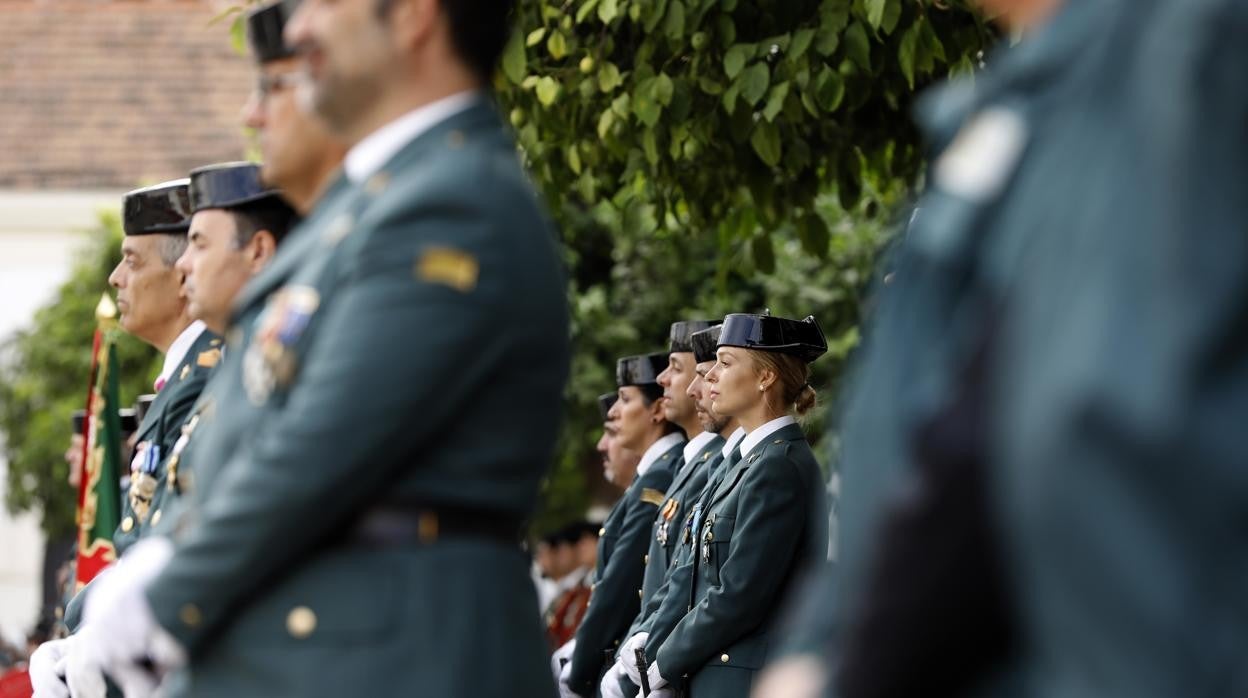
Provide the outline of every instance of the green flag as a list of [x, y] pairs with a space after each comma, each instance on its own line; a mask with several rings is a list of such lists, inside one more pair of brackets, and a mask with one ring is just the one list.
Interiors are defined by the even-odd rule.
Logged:
[[121, 502], [120, 482], [121, 464], [121, 430], [118, 406], [118, 372], [114, 333], [115, 306], [106, 293], [97, 308], [97, 328], [93, 350], [91, 390], [88, 396], [86, 454], [80, 486], [78, 512], [78, 553], [76, 571], [76, 586], [80, 589], [105, 567], [116, 559], [116, 551], [112, 540], [113, 534], [120, 522]]

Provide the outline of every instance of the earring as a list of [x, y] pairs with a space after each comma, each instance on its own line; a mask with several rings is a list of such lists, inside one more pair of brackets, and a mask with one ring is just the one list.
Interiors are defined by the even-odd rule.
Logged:
[[759, 385], [758, 389], [760, 392], [764, 392], [765, 390], [764, 386], [760, 385]]

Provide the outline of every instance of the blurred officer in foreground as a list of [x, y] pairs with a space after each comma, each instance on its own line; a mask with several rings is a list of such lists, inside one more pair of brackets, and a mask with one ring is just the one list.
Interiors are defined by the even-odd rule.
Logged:
[[261, 174], [265, 183], [282, 191], [282, 195], [301, 215], [306, 215], [326, 191], [338, 173], [347, 148], [330, 133], [317, 116], [300, 110], [296, 96], [296, 86], [303, 77], [300, 60], [283, 36], [286, 23], [297, 2], [282, 0], [253, 9], [247, 16], [248, 41], [258, 66], [257, 87], [243, 109], [244, 125], [256, 131], [262, 159]]
[[[924, 199], [911, 236], [914, 257], [959, 270], [959, 285], [943, 293], [961, 319], [943, 384], [944, 400], [912, 418], [915, 459], [906, 497], [890, 501], [856, 576], [854, 598], [840, 590], [844, 628], [831, 653], [835, 691], [844, 696], [947, 695], [1106, 696], [1238, 695], [1246, 690], [1242, 651], [1248, 644], [1244, 596], [1244, 446], [1234, 422], [1248, 400], [1242, 330], [1246, 278], [1243, 229], [1248, 203], [1239, 189], [1248, 173], [1248, 94], [1242, 84], [1248, 5], [1230, 0], [1201, 0], [1193, 3], [1135, 2], [1072, 3], [981, 77], [959, 117], [977, 114], [933, 168], [935, 190]], [[917, 338], [898, 335], [874, 348], [878, 355]], [[955, 627], [960, 640], [952, 647], [940, 629]], [[856, 496], [847, 475], [844, 484], [846, 506]]]
[[[103, 665], [134, 691], [150, 690], [160, 673], [184, 668], [176, 693], [211, 695], [552, 695], [539, 612], [519, 538], [553, 451], [569, 357], [565, 288], [553, 232], [517, 159], [515, 146], [485, 90], [508, 35], [509, 3], [425, 0], [305, 0], [286, 26], [286, 37], [301, 53], [307, 102], [349, 149], [342, 186], [331, 187], [274, 262], [248, 284], [236, 304], [236, 316], [257, 318], [227, 350], [230, 385], [217, 396], [219, 430], [238, 430], [239, 442], [177, 540], [157, 539], [121, 563], [90, 609], [109, 641], [91, 645]], [[491, 439], [478, 438], [482, 423], [493, 424]]]

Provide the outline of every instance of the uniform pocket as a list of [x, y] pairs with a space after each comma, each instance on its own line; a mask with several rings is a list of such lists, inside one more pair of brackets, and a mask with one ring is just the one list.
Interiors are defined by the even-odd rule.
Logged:
[[710, 584], [716, 586], [720, 585], [720, 570], [729, 553], [733, 532], [735, 528], [735, 517], [718, 514], [711, 514], [703, 525], [701, 548], [702, 562]]

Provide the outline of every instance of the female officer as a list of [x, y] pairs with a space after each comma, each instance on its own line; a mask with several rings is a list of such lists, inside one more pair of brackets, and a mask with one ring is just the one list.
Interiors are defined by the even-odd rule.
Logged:
[[768, 654], [770, 628], [775, 614], [800, 571], [824, 557], [827, 547], [826, 498], [821, 471], [793, 415], [806, 413], [814, 404], [814, 391], [808, 383], [809, 363], [827, 351], [826, 340], [813, 317], [798, 321], [769, 316], [734, 314], [725, 317], [717, 352], [717, 363], [706, 376], [715, 412], [738, 419], [747, 434], [739, 446], [739, 459], [724, 466], [723, 477], [709, 483], [689, 540], [694, 547], [689, 610], [656, 646], [646, 643], [650, 662], [647, 678], [653, 691], [687, 679], [691, 698], [748, 696], [756, 672], [762, 667]]

